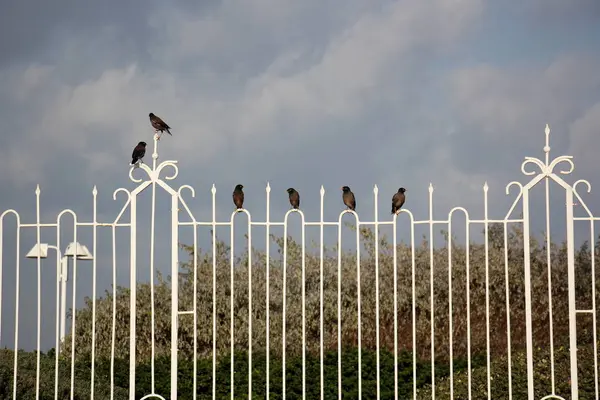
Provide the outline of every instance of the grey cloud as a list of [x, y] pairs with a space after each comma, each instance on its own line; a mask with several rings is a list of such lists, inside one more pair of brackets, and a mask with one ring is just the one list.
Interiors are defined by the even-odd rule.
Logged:
[[564, 134], [571, 123], [580, 116], [582, 109], [586, 109], [598, 100], [597, 90], [600, 85], [600, 79], [595, 72], [600, 64], [600, 60], [584, 55], [562, 55], [547, 65], [539, 67], [529, 66], [514, 66], [502, 69], [488, 65], [459, 69], [450, 77], [450, 89], [454, 95], [452, 101], [454, 113], [460, 120], [463, 131], [460, 142], [455, 142], [454, 151], [460, 152], [462, 144], [465, 140], [482, 149], [482, 153], [473, 153], [468, 161], [464, 158], [457, 158], [458, 164], [465, 170], [471, 169], [469, 163], [474, 162], [473, 157], [488, 160], [488, 163], [481, 163], [486, 172], [491, 172], [502, 159], [518, 160], [524, 155], [513, 150], [517, 147], [530, 153], [539, 151], [543, 145], [543, 129], [546, 122], [551, 125], [556, 134], [552, 136], [553, 148], [565, 151], [568, 143], [568, 136]]
[[3, 11], [0, 15], [0, 52], [3, 56], [0, 66], [17, 63], [29, 63], [31, 59], [59, 61], [61, 53], [55, 51], [64, 45], [64, 41], [76, 37], [86, 37], [90, 40], [101, 31], [112, 28], [122, 39], [133, 39], [137, 45], [143, 44], [151, 31], [147, 24], [148, 13], [153, 9], [153, 2], [143, 1], [136, 1], [124, 3], [109, 0], [101, 3], [84, 3], [68, 0], [59, 0], [51, 3], [32, 0], [10, 0], [3, 5]]

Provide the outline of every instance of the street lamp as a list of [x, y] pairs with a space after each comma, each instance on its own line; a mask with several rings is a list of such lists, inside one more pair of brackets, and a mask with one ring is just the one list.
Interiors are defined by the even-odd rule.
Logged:
[[27, 258], [48, 258], [48, 249], [52, 249], [56, 251], [61, 264], [57, 265], [57, 270], [61, 283], [61, 289], [59, 294], [60, 298], [60, 338], [61, 344], [64, 340], [66, 327], [66, 293], [68, 277], [68, 259], [71, 257], [75, 257], [79, 260], [86, 261], [93, 260], [93, 257], [87, 247], [77, 242], [71, 242], [67, 247], [63, 255], [58, 247], [44, 243], [37, 243], [26, 255]]

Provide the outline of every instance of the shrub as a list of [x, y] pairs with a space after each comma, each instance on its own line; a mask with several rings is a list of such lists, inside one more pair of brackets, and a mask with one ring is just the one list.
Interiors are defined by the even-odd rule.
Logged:
[[[451, 248], [447, 245], [434, 249], [434, 333], [436, 359], [447, 360], [449, 355], [449, 324], [448, 251], [452, 252], [452, 290], [453, 356], [465, 358], [469, 351], [466, 338], [468, 321], [471, 328], [471, 354], [486, 352], [486, 254], [484, 245], [472, 243], [469, 248], [469, 275], [470, 319], [467, 318], [467, 250], [454, 239]], [[190, 259], [181, 265], [179, 309], [193, 309], [193, 259], [197, 258], [197, 357], [212, 356], [213, 334], [213, 304], [216, 300], [217, 355], [230, 352], [230, 281], [229, 248], [220, 240], [215, 247], [217, 291], [213, 300], [213, 255], [199, 249], [195, 256], [191, 246], [181, 246], [190, 253]], [[508, 232], [506, 265], [503, 226], [491, 224], [489, 234], [489, 276], [490, 332], [494, 332], [490, 350], [495, 354], [505, 352], [508, 338], [506, 334], [506, 287], [510, 296], [511, 336], [513, 349], [524, 347], [525, 315], [523, 272], [523, 236], [517, 226]], [[112, 305], [116, 303], [116, 325], [115, 352], [125, 357], [129, 351], [129, 288], [117, 287], [115, 298], [110, 292], [96, 301], [96, 350], [98, 357], [110, 358], [111, 352]], [[424, 240], [414, 248], [415, 266], [415, 307], [416, 353], [423, 359], [431, 356], [430, 256], [428, 242]], [[546, 246], [531, 238], [531, 270], [533, 333], [535, 345], [542, 347], [547, 346], [549, 329]], [[300, 354], [302, 345], [301, 282], [301, 247], [290, 238], [288, 244], [286, 332], [288, 356]], [[375, 256], [374, 233], [364, 227], [360, 232], [364, 248], [361, 254], [362, 348], [375, 350]], [[401, 242], [397, 246], [398, 348], [412, 352], [412, 249]], [[389, 351], [394, 349], [393, 245], [381, 234], [379, 242], [380, 306], [380, 344]], [[356, 263], [355, 251], [343, 251], [342, 256], [342, 319], [341, 335], [343, 346], [358, 347]], [[568, 337], [568, 318], [566, 244], [550, 246], [553, 280], [553, 321], [555, 341], [566, 341]], [[252, 346], [254, 351], [266, 351], [266, 274], [265, 253], [252, 248]], [[319, 253], [306, 248], [306, 343], [309, 354], [318, 354], [320, 341]], [[324, 351], [337, 350], [337, 252], [335, 248], [326, 248], [323, 268], [324, 312]], [[237, 258], [234, 270], [234, 349], [238, 351], [248, 350], [248, 258]], [[281, 356], [282, 330], [282, 259], [271, 256], [269, 273], [270, 295], [270, 353]], [[170, 355], [170, 279], [159, 275], [155, 288], [155, 350], [157, 355]], [[144, 360], [151, 355], [150, 312], [150, 284], [137, 283], [137, 358]], [[586, 242], [576, 254], [577, 299], [579, 309], [591, 303], [591, 258], [589, 246]], [[87, 306], [77, 311], [76, 342], [77, 355], [91, 352], [91, 300], [87, 299]], [[179, 349], [181, 357], [194, 358], [194, 329], [192, 315], [181, 315], [179, 327]], [[271, 237], [282, 253], [283, 238]], [[600, 262], [597, 248], [592, 250], [596, 262]], [[66, 350], [70, 348], [71, 340], [67, 337]], [[510, 278], [507, 286], [505, 272]]]

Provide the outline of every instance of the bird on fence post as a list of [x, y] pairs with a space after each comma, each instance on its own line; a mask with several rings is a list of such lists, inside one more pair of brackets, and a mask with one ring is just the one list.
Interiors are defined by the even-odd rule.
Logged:
[[343, 200], [344, 204], [348, 207], [348, 209], [355, 211], [356, 207], [356, 202], [355, 197], [353, 193], [348, 186], [344, 186], [340, 189], [343, 191]]
[[398, 188], [398, 192], [393, 195], [392, 202], [392, 207], [391, 214], [396, 214], [398, 213], [405, 202], [405, 195], [406, 189], [402, 187]]
[[172, 136], [171, 132], [170, 131], [170, 126], [165, 123], [161, 118], [152, 113], [149, 113], [150, 122], [156, 133], [160, 132], [160, 135], [158, 135], [157, 140], [160, 140], [160, 138], [163, 132], [166, 131]]
[[146, 142], [141, 141], [135, 147], [132, 153], [132, 161], [130, 165], [135, 165], [138, 161], [142, 162], [142, 160], [145, 154], [146, 148]]
[[293, 188], [289, 188], [288, 187], [287, 192], [289, 195], [289, 202], [293, 209], [298, 209], [300, 204], [300, 197], [298, 192]]
[[235, 188], [232, 195], [234, 204], [237, 208], [237, 212], [243, 209], [244, 198], [243, 185], [239, 184], [235, 186]]

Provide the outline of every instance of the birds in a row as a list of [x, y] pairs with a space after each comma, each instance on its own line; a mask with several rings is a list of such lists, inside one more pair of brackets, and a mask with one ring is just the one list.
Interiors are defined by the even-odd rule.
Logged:
[[[392, 207], [391, 214], [397, 214], [405, 203], [406, 197], [405, 195], [406, 189], [401, 186], [393, 196], [392, 201]], [[356, 211], [356, 200], [354, 195], [349, 186], [344, 186], [341, 188], [342, 192], [342, 199], [347, 208], [353, 211]], [[238, 211], [243, 209], [244, 198], [243, 185], [237, 184], [232, 195], [234, 205], [235, 205]], [[298, 191], [293, 188], [288, 188], [287, 191], [290, 204], [293, 209], [299, 209], [300, 205], [300, 196]]]
[[[161, 135], [165, 131], [172, 136], [170, 129], [172, 128], [159, 117], [152, 113], [149, 113], [149, 118], [152, 126], [158, 135], [157, 140], [160, 140]], [[393, 196], [391, 214], [397, 214], [405, 203], [406, 197], [405, 195], [406, 189], [401, 186]], [[349, 210], [356, 211], [356, 202], [355, 195], [347, 185], [341, 188], [343, 202]], [[140, 141], [135, 147], [132, 154], [132, 160], [131, 165], [134, 165], [142, 161], [146, 150], [146, 142]], [[244, 198], [243, 185], [237, 184], [232, 195], [234, 204], [237, 210], [243, 209]], [[289, 202], [293, 209], [299, 209], [300, 205], [300, 196], [298, 191], [293, 188], [288, 188], [287, 192], [289, 196]]]
[[[149, 117], [151, 125], [154, 129], [156, 134], [158, 134], [157, 140], [160, 140], [161, 135], [165, 131], [172, 136], [170, 129], [172, 128], [159, 117], [152, 113], [149, 113]], [[146, 142], [140, 141], [135, 147], [132, 153], [132, 161], [130, 165], [134, 165], [141, 161], [145, 155], [146, 147]]]

